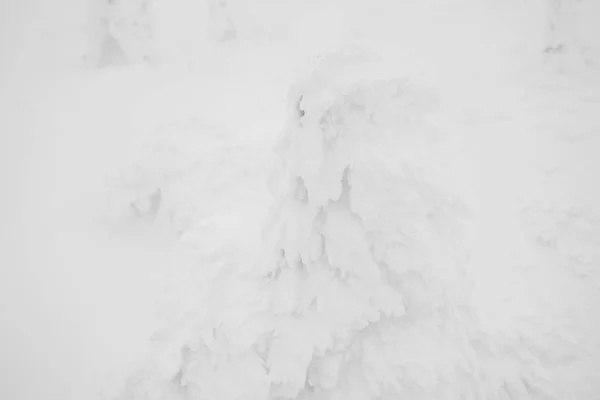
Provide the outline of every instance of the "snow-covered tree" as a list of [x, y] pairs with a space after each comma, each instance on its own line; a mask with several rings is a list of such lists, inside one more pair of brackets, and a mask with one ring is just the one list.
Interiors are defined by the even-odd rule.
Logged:
[[[472, 299], [468, 254], [470, 236], [469, 209], [453, 182], [453, 137], [429, 119], [439, 105], [432, 90], [415, 82], [395, 78], [396, 68], [388, 63], [371, 63], [359, 53], [323, 57], [315, 71], [291, 90], [289, 122], [283, 131], [271, 182], [275, 201], [264, 231], [264, 256], [257, 260], [239, 260], [228, 247], [218, 250], [199, 267], [198, 279], [187, 282], [191, 295], [180, 302], [186, 306], [171, 316], [165, 329], [157, 334], [153, 361], [130, 379], [120, 399], [270, 399], [508, 399], [558, 399], [548, 367], [539, 357], [539, 349], [524, 345], [523, 338], [531, 339], [527, 325], [508, 324], [498, 327], [482, 322]], [[388, 66], [380, 70], [371, 68], [374, 64]]]
[[[283, 186], [273, 213], [269, 257], [255, 267], [239, 266], [237, 272], [218, 267], [219, 275], [211, 280], [212, 289], [198, 295], [204, 299], [194, 318], [198, 325], [192, 325], [183, 341], [171, 339], [176, 351], [173, 365], [167, 365], [162, 358], [160, 364], [168, 369], [161, 381], [176, 383], [166, 391], [176, 390], [186, 392], [193, 398], [273, 398], [281, 395], [293, 398], [307, 391], [309, 387], [336, 388], [339, 369], [350, 361], [360, 333], [385, 315], [391, 318], [403, 315], [405, 311], [402, 296], [385, 282], [372, 255], [365, 231], [349, 207], [349, 167], [363, 133], [350, 128], [349, 132], [340, 132], [339, 147], [326, 155], [318, 140], [334, 145], [340, 125], [339, 113], [355, 119], [341, 124], [360, 130], [368, 115], [354, 113], [349, 107], [360, 106], [358, 101], [335, 105], [338, 99], [329, 104], [319, 103], [324, 99], [310, 98], [317, 93], [305, 92], [286, 132], [286, 141], [292, 140], [282, 154], [286, 172], [282, 178]], [[359, 89], [355, 96], [363, 96], [369, 93]], [[161, 379], [156, 377], [145, 381], [159, 383]], [[144, 386], [132, 385], [138, 393]], [[154, 388], [146, 393], [152, 397]], [[299, 110], [305, 113], [300, 119]]]
[[277, 198], [267, 236], [272, 258], [262, 264], [272, 313], [264, 359], [270, 383], [270, 398], [336, 399], [393, 398], [400, 396], [429, 399], [447, 389], [437, 384], [441, 374], [449, 384], [460, 382], [454, 374], [457, 366], [469, 362], [459, 335], [430, 328], [438, 321], [462, 330], [460, 309], [465, 291], [459, 275], [462, 259], [460, 239], [462, 204], [435, 182], [436, 173], [430, 168], [433, 154], [441, 150], [436, 144], [436, 132], [429, 130], [422, 120], [435, 104], [435, 99], [427, 89], [393, 77], [384, 71], [370, 71], [361, 53], [324, 58], [316, 72], [292, 91], [292, 116], [279, 148], [280, 164], [275, 177]]
[[212, 46], [236, 38], [238, 34], [236, 25], [231, 17], [232, 7], [226, 0], [108, 0], [106, 17], [110, 38], [114, 38], [129, 60], [133, 62], [190, 62], [200, 61], [206, 57]]

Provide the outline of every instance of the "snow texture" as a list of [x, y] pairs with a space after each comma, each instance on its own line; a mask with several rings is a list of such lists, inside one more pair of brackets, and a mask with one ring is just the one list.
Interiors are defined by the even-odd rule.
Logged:
[[320, 1], [272, 0], [134, 0], [45, 2], [12, 0], [1, 4], [0, 143], [3, 181], [0, 280], [0, 397], [9, 399], [214, 400], [253, 399], [461, 399], [596, 400], [600, 391], [600, 273], [599, 110], [600, 105], [598, 3], [592, 0]]

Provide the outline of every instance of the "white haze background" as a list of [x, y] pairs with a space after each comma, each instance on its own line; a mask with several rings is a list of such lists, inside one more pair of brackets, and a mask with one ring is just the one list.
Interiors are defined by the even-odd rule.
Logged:
[[[0, 3], [0, 154], [2, 179], [0, 269], [0, 399], [96, 399], [118, 390], [133, 366], [143, 367], [150, 337], [177, 311], [193, 303], [193, 288], [185, 288], [204, 267], [200, 260], [231, 259], [237, 263], [266, 245], [258, 240], [270, 205], [275, 201], [267, 189], [277, 138], [289, 119], [289, 88], [305, 76], [318, 57], [357, 48], [385, 55], [397, 68], [397, 75], [433, 88], [444, 106], [441, 118], [446, 133], [458, 139], [460, 164], [444, 183], [474, 206], [476, 232], [470, 245], [475, 307], [487, 324], [509, 336], [528, 319], [542, 319], [547, 330], [566, 322], [572, 335], [547, 361], [557, 399], [598, 399], [600, 363], [600, 278], [598, 246], [600, 242], [600, 73], [600, 5], [592, 0], [318, 1], [229, 0], [225, 2], [177, 0], [114, 0], [110, 9], [100, 0], [10, 0]], [[162, 206], [153, 222], [150, 200], [157, 187], [163, 190]], [[563, 44], [557, 52], [543, 50]]]

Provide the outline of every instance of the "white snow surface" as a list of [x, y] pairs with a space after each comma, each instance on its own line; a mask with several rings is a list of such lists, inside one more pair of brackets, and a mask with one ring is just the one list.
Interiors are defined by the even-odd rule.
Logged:
[[[399, 391], [410, 398], [596, 399], [600, 390], [600, 189], [600, 94], [598, 8], [594, 1], [405, 1], [253, 1], [202, 2], [153, 0], [140, 18], [140, 1], [117, 0], [109, 12], [101, 2], [62, 0], [59, 8], [37, 0], [1, 4], [0, 153], [3, 188], [0, 258], [0, 399], [32, 400], [186, 398], [180, 388], [188, 384], [187, 398], [237, 399], [246, 398], [390, 398]], [[360, 278], [372, 286], [337, 287], [325, 272], [306, 285], [300, 273], [280, 267], [300, 260], [309, 265], [326, 253], [336, 275]], [[325, 150], [312, 129], [331, 109], [340, 111], [331, 124], [349, 129], [335, 150]], [[321, 292], [329, 320], [285, 319], [300, 310], [311, 310], [311, 297]], [[102, 65], [103, 44], [111, 34], [124, 55], [119, 65]], [[370, 245], [378, 262], [403, 266], [400, 283], [386, 282], [371, 259]], [[346, 165], [351, 165], [349, 206], [337, 204]], [[382, 317], [405, 319], [401, 324], [362, 330], [364, 321], [379, 322]], [[328, 207], [327, 222], [317, 230], [312, 224], [319, 206]], [[360, 130], [366, 108], [382, 131]], [[345, 95], [366, 106], [353, 114], [340, 105]], [[566, 51], [549, 54], [543, 48], [564, 43]], [[276, 275], [273, 286], [264, 286], [258, 277]], [[343, 354], [360, 352], [360, 368]], [[306, 127], [297, 129], [299, 109], [304, 113]], [[263, 335], [269, 329], [279, 334], [271, 343]], [[285, 261], [277, 260], [276, 249], [285, 249]], [[306, 380], [319, 391], [302, 391]], [[308, 195], [308, 207], [293, 202]], [[560, 30], [546, 29], [556, 19]]]

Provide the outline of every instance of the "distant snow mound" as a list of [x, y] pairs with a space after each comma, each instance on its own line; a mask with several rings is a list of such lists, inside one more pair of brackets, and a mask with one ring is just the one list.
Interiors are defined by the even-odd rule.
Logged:
[[153, 12], [153, 0], [111, 0], [108, 2], [107, 13], [108, 31], [117, 41], [130, 62], [152, 61], [156, 59], [157, 55], [157, 51], [155, 37], [155, 16]]
[[242, 145], [243, 141], [251, 140], [228, 130], [208, 124], [200, 119], [192, 119], [164, 124], [140, 136], [128, 163], [110, 179], [111, 196], [108, 210], [113, 219], [135, 221], [145, 220], [175, 233], [185, 242], [194, 247], [212, 248], [207, 242], [230, 235], [225, 227], [236, 223], [237, 214], [241, 211], [235, 209], [242, 197], [249, 208], [261, 200], [257, 178], [261, 180], [266, 161], [262, 154], [267, 150], [258, 147], [252, 151], [250, 146]]
[[[219, 129], [203, 125], [198, 119], [185, 122], [166, 124], [151, 131], [139, 139], [139, 145], [130, 159], [130, 163], [120, 170], [119, 174], [111, 179], [113, 206], [114, 211], [125, 210], [132, 206], [138, 208], [138, 204], [148, 203], [157, 192], [161, 194], [161, 204], [160, 209], [155, 210], [153, 217], [157, 222], [167, 223], [177, 230], [184, 230], [196, 216], [190, 208], [194, 200], [193, 192], [187, 193], [188, 202], [181, 204], [174, 199], [172, 191], [178, 188], [178, 183], [189, 178], [203, 164], [211, 164], [213, 158], [218, 155], [210, 151], [215, 149], [210, 147], [205, 143], [215, 143], [224, 134]], [[186, 198], [185, 194], [181, 193], [174, 198]], [[187, 205], [188, 209], [181, 208]]]

